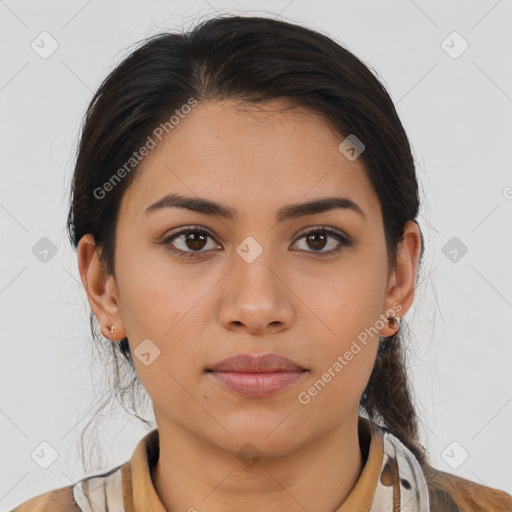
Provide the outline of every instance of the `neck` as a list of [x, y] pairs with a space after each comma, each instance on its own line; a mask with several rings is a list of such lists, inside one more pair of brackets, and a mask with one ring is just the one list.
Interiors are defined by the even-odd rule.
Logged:
[[160, 445], [159, 459], [152, 471], [153, 486], [167, 512], [188, 511], [214, 512], [247, 511], [291, 512], [309, 510], [317, 512], [333, 512], [343, 503], [357, 481], [365, 462], [362, 456], [358, 432], [358, 415], [351, 415], [341, 424], [321, 437], [292, 451], [273, 457], [268, 455], [252, 463], [242, 464], [236, 450], [230, 451], [196, 436], [173, 423], [158, 422]]

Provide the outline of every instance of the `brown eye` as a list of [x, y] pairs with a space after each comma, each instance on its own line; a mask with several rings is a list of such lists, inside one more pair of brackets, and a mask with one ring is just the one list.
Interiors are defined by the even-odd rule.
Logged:
[[[304, 240], [306, 246], [305, 251], [311, 253], [317, 253], [321, 255], [335, 254], [341, 251], [344, 247], [348, 247], [352, 245], [351, 240], [337, 232], [326, 228], [322, 228], [304, 233], [298, 240]], [[333, 238], [336, 242], [332, 242]], [[327, 250], [322, 250], [326, 248], [327, 246]]]
[[309, 246], [313, 248], [315, 250], [320, 250], [324, 248], [327, 242], [328, 236], [323, 232], [315, 232], [315, 233], [307, 235], [306, 239], [308, 244], [310, 244]]
[[184, 235], [184, 242], [187, 246], [189, 248], [193, 250], [198, 250], [202, 249], [205, 245], [206, 241], [208, 235], [206, 235], [200, 232], [192, 232]]
[[187, 228], [179, 231], [166, 238], [162, 243], [164, 245], [171, 251], [178, 254], [180, 256], [188, 256], [192, 257], [197, 256], [201, 253], [207, 251], [202, 249], [216, 248], [219, 245], [210, 243], [210, 247], [208, 247], [208, 239], [214, 239], [207, 231], [195, 229]]
[[[214, 237], [208, 232], [201, 229], [193, 229], [189, 227], [182, 229], [166, 238], [162, 243], [170, 251], [180, 256], [198, 257], [209, 249], [222, 248], [218, 244], [214, 243]], [[340, 252], [343, 248], [352, 246], [353, 244], [349, 238], [331, 229], [324, 228], [320, 228], [304, 233], [299, 239], [299, 241], [305, 240], [305, 248], [298, 248], [308, 253], [328, 256]], [[208, 239], [212, 240], [211, 244]]]

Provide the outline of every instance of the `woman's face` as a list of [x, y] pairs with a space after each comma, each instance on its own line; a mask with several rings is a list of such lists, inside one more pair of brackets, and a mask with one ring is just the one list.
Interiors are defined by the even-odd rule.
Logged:
[[[278, 99], [257, 110], [228, 101], [200, 103], [178, 123], [164, 143], [146, 157], [121, 202], [118, 219], [115, 256], [116, 278], [107, 277], [114, 300], [107, 305], [106, 295], [91, 303], [103, 327], [116, 325], [115, 339], [127, 335], [139, 378], [151, 398], [159, 428], [179, 428], [201, 440], [233, 451], [249, 440], [262, 452], [283, 454], [313, 441], [359, 412], [359, 401], [374, 365], [379, 337], [395, 333], [381, 320], [393, 310], [399, 317], [408, 309], [412, 296], [404, 297], [414, 279], [404, 271], [404, 280], [389, 272], [381, 213], [377, 196], [366, 175], [361, 159], [350, 160], [337, 148], [343, 139], [318, 117], [301, 108], [277, 111], [289, 104]], [[256, 376], [224, 375], [247, 390], [228, 388], [209, 370], [229, 356], [240, 354], [260, 355], [274, 353], [290, 359], [306, 372], [285, 374], [288, 385], [260, 396], [252, 385]], [[355, 207], [299, 208], [302, 204], [340, 197], [351, 201]], [[165, 206], [149, 208], [169, 195], [186, 197], [192, 208]], [[280, 381], [275, 375], [261, 376], [262, 387]], [[218, 205], [192, 209], [204, 200]], [[186, 232], [168, 239], [186, 226]]]

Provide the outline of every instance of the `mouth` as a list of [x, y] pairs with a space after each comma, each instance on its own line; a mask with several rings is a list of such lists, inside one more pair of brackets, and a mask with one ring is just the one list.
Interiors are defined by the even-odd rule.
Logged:
[[259, 355], [243, 354], [239, 354], [226, 358], [215, 365], [211, 368], [207, 368], [206, 371], [213, 372], [227, 372], [250, 373], [255, 373], [294, 372], [308, 370], [290, 359], [275, 353], [268, 353]]
[[258, 356], [252, 356], [248, 354], [239, 354], [223, 360], [211, 368], [205, 370], [215, 382], [239, 395], [250, 398], [261, 398], [271, 396], [290, 388], [309, 374], [309, 370], [286, 358], [277, 354], [266, 354]]

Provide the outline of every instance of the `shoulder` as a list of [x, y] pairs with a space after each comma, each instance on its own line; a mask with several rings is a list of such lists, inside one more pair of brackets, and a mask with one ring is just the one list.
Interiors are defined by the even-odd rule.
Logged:
[[74, 498], [73, 491], [73, 485], [68, 486], [53, 490], [47, 492], [34, 497], [27, 500], [12, 510], [11, 512], [57, 512], [61, 511], [80, 512], [80, 509]]
[[431, 512], [512, 512], [512, 496], [505, 492], [497, 489], [485, 486], [464, 478], [428, 466], [424, 471], [424, 473], [429, 493]]
[[123, 510], [123, 473], [126, 487], [130, 484], [129, 462], [123, 465], [118, 466], [104, 473], [91, 476], [71, 485], [46, 492], [24, 502], [9, 512], [107, 512], [111, 510]]

